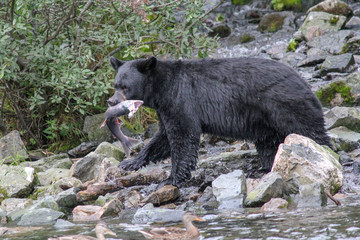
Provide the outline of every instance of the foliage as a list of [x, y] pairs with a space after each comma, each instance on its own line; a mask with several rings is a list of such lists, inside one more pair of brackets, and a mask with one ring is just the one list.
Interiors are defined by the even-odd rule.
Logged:
[[204, 32], [206, 28], [201, 21], [206, 14], [202, 7], [205, 0], [152, 0], [121, 0], [87, 1], [73, 0], [69, 1], [39, 0], [9, 0], [0, 2], [0, 82], [1, 96], [0, 129], [3, 133], [13, 128], [20, 130], [28, 145], [36, 147], [57, 142], [65, 142], [61, 145], [74, 145], [84, 138], [81, 128], [85, 115], [91, 115], [105, 111], [107, 98], [111, 95], [114, 72], [107, 63], [110, 56], [114, 55], [124, 61], [149, 55], [170, 55], [175, 58], [184, 57], [192, 57], [194, 52], [200, 57], [206, 57], [209, 51], [217, 46], [217, 39], [208, 37]]
[[244, 5], [250, 2], [250, 0], [232, 0], [232, 3], [235, 5]]
[[287, 47], [287, 52], [293, 51], [294, 53], [295, 51], [298, 46], [298, 42], [294, 39], [292, 38], [289, 43]]
[[297, 10], [301, 8], [302, 2], [301, 0], [272, 0], [271, 3], [271, 7], [275, 10], [281, 11], [284, 10]]
[[330, 106], [330, 104], [331, 100], [335, 98], [336, 94], [336, 93], [340, 93], [341, 96], [344, 100], [344, 105], [350, 106], [354, 103], [354, 99], [351, 93], [351, 87], [347, 86], [345, 82], [339, 81], [338, 82], [334, 82], [316, 92], [316, 94], [320, 101], [324, 106]]
[[253, 35], [249, 34], [243, 34], [241, 37], [241, 43], [245, 43], [250, 42], [256, 39], [255, 38]]

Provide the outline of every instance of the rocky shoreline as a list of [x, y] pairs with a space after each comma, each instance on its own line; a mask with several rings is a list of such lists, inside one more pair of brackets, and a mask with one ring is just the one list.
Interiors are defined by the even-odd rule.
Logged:
[[[232, 33], [221, 39], [225, 47], [218, 50], [213, 57], [255, 56], [276, 59], [292, 66], [306, 79], [323, 104], [327, 130], [332, 139], [335, 151], [319, 145], [307, 138], [293, 134], [288, 136], [278, 150], [272, 171], [265, 175], [258, 171], [260, 165], [254, 145], [249, 142], [217, 138], [206, 135], [202, 136], [198, 167], [190, 181], [181, 189], [169, 185], [155, 191], [157, 184], [169, 176], [170, 159], [158, 164], [149, 166], [136, 172], [126, 172], [118, 169], [117, 165], [124, 159], [125, 154], [118, 142], [110, 143], [112, 139], [109, 130], [99, 129], [104, 115], [89, 117], [84, 130], [92, 142], [85, 143], [67, 153], [58, 154], [31, 161], [19, 162], [20, 158], [29, 158], [18, 132], [14, 131], [0, 139], [0, 154], [3, 161], [0, 167], [0, 209], [2, 225], [8, 231], [0, 231], [0, 235], [17, 232], [15, 228], [8, 228], [7, 224], [26, 226], [65, 224], [87, 221], [96, 221], [108, 217], [117, 217], [121, 219], [130, 219], [135, 224], [158, 222], [179, 221], [185, 211], [204, 213], [211, 211], [225, 211], [242, 208], [262, 207], [260, 211], [283, 211], [287, 209], [317, 208], [335, 203], [328, 200], [330, 195], [341, 202], [348, 194], [360, 194], [360, 105], [360, 4], [339, 2], [332, 0], [323, 2], [296, 18], [294, 12], [277, 12], [245, 6], [237, 10], [244, 13], [244, 19], [252, 24], [236, 25], [233, 11], [224, 16]], [[261, 27], [262, 34], [259, 38], [259, 24], [266, 26], [265, 21], [278, 18], [283, 19], [283, 25], [275, 33], [265, 27]], [[246, 31], [255, 38], [252, 42], [239, 44], [235, 41]], [[135, 148], [135, 154], [151, 137], [157, 126], [151, 126], [146, 139]], [[231, 6], [227, 2], [217, 11], [228, 13]], [[209, 16], [209, 23], [216, 17], [215, 13]], [[261, 16], [259, 21], [255, 21], [252, 16]]]

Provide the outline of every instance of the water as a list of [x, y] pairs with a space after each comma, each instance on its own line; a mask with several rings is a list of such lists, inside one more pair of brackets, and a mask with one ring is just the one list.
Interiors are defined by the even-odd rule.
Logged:
[[[199, 228], [202, 235], [200, 239], [214, 240], [223, 239], [262, 239], [271, 240], [294, 239], [298, 240], [305, 239], [317, 240], [338, 239], [360, 239], [360, 197], [356, 194], [350, 195], [339, 199], [343, 206], [338, 207], [330, 201], [327, 207], [316, 209], [297, 209], [274, 213], [262, 213], [258, 208], [250, 209], [239, 209], [238, 211], [224, 212], [209, 212], [200, 215], [207, 220], [206, 222], [196, 223]], [[46, 239], [49, 237], [74, 234], [81, 234], [95, 236], [94, 229], [95, 223], [78, 223], [73, 227], [58, 229], [52, 226], [45, 226], [41, 229], [28, 232], [24, 232], [18, 235], [8, 235], [0, 239]], [[117, 233], [117, 237], [109, 237], [106, 239], [115, 239], [134, 240], [145, 239], [137, 231], [141, 229], [148, 229], [151, 225], [135, 225], [130, 222], [119, 218], [108, 218], [104, 220], [108, 225], [111, 230]], [[165, 226], [182, 226], [178, 223], [169, 223]], [[153, 224], [153, 226], [159, 226], [159, 224]]]

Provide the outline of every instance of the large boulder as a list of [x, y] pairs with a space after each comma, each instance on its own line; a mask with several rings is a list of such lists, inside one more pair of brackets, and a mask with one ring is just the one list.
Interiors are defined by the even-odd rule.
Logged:
[[325, 12], [336, 15], [342, 15], [347, 17], [351, 17], [353, 13], [353, 11], [351, 7], [349, 5], [342, 1], [336, 0], [326, 0], [308, 9], [307, 14], [308, 14], [311, 12]]
[[339, 161], [339, 157], [327, 147], [322, 147], [313, 140], [303, 136], [295, 134], [291, 134], [285, 138], [284, 143], [279, 145], [279, 148], [275, 158], [272, 170], [278, 172], [286, 182], [291, 184], [293, 190], [298, 191], [300, 186], [315, 183], [319, 183], [323, 185], [325, 189], [331, 193], [337, 192], [341, 188], [343, 181], [343, 169]]
[[311, 40], [315, 37], [323, 35], [326, 33], [339, 31], [344, 25], [346, 21], [346, 17], [344, 16], [335, 15], [324, 12], [310, 12], [307, 16], [302, 25], [299, 29], [303, 36], [305, 37], [306, 41], [310, 41]]
[[219, 203], [219, 209], [234, 209], [239, 208], [243, 206], [244, 199], [246, 196], [246, 185], [245, 176], [242, 170], [236, 170], [227, 174], [221, 175], [212, 182], [213, 193]]
[[34, 169], [29, 167], [16, 166], [12, 166], [2, 165], [0, 168], [0, 188], [3, 194], [9, 197], [17, 197], [21, 198], [28, 197], [31, 192], [32, 192], [34, 185], [35, 178], [34, 173]]
[[112, 157], [119, 161], [123, 160], [125, 155], [124, 151], [121, 149], [110, 143], [106, 142], [102, 142], [96, 149], [94, 152], [100, 155], [102, 155], [106, 157]]
[[20, 135], [18, 131], [14, 130], [0, 139], [0, 159], [2, 163], [10, 164], [8, 163], [10, 163], [22, 161], [28, 158], [28, 154], [27, 154], [25, 146], [21, 139]]
[[55, 182], [63, 178], [68, 178], [70, 175], [70, 171], [69, 169], [55, 168], [51, 168], [43, 172], [38, 173], [38, 177], [40, 184], [40, 185], [45, 186], [50, 185]]

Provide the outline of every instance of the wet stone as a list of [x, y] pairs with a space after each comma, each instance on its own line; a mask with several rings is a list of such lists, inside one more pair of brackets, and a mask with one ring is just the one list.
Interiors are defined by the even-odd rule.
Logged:
[[1, 208], [5, 210], [8, 214], [12, 212], [24, 209], [32, 205], [33, 204], [33, 200], [29, 199], [19, 198], [6, 198], [8, 199], [4, 199], [1, 203]]
[[31, 209], [29, 210], [23, 215], [18, 223], [18, 225], [44, 225], [51, 224], [55, 223], [56, 220], [65, 216], [65, 214], [61, 212], [46, 208], [41, 208], [37, 209]]
[[267, 212], [268, 211], [275, 212], [280, 211], [288, 208], [288, 202], [285, 200], [281, 198], [273, 198], [268, 202], [266, 203], [262, 206], [261, 211]]
[[300, 196], [299, 201], [297, 207], [300, 208], [313, 207], [317, 207], [326, 206], [327, 202], [327, 197], [325, 193], [324, 192], [324, 187], [322, 184], [318, 183], [314, 183], [312, 184], [304, 185], [300, 186], [299, 191]]
[[75, 188], [71, 188], [62, 192], [61, 192], [55, 196], [55, 200], [60, 207], [68, 208], [72, 208], [78, 205], [78, 201], [77, 200], [76, 195], [79, 190], [80, 189]]
[[[243, 202], [246, 195], [246, 185], [245, 176], [242, 170], [236, 170], [230, 173], [221, 175], [212, 182], [213, 193], [219, 203], [219, 209], [234, 209], [239, 208], [243, 206]], [[228, 183], [231, 182], [231, 184]]]
[[276, 172], [270, 172], [262, 177], [259, 182], [251, 192], [246, 197], [244, 202], [245, 206], [251, 207], [255, 207], [260, 206], [267, 202], [272, 198], [282, 197], [284, 193], [284, 183], [282, 178], [280, 174]]
[[147, 223], [158, 222], [168, 222], [181, 221], [184, 213], [185, 212], [181, 210], [177, 210], [162, 208], [156, 208], [150, 203], [141, 208], [137, 210], [133, 218], [132, 222], [135, 224]]

